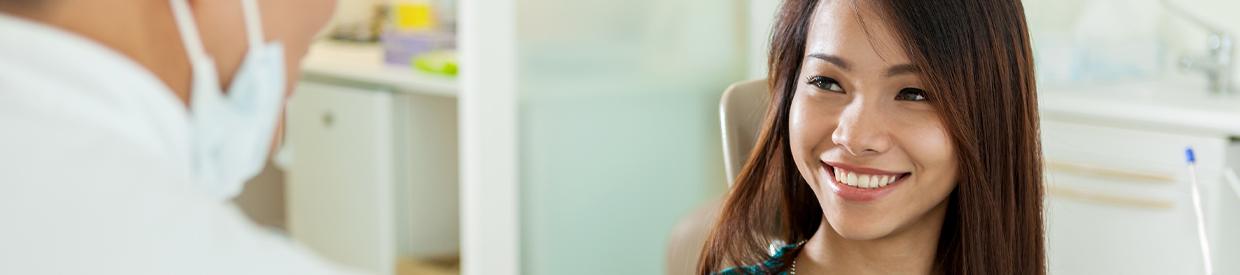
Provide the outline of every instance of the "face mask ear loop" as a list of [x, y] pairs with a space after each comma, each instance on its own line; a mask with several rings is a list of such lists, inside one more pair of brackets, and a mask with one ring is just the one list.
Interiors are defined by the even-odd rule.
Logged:
[[261, 14], [256, 0], [241, 0], [245, 21], [245, 25], [247, 32], [247, 39], [251, 49], [257, 49], [265, 42], [263, 32]]
[[175, 21], [184, 47], [188, 56], [193, 64], [198, 64], [211, 59], [206, 53], [198, 32], [198, 28], [195, 22], [186, 0], [172, 0], [170, 2]]

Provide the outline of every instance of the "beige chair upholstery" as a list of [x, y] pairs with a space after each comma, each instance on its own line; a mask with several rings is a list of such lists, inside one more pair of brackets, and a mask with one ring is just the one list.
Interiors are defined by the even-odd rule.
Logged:
[[[725, 166], [729, 187], [738, 173], [755, 144], [765, 113], [766, 107], [770, 101], [766, 79], [738, 82], [725, 90], [720, 103], [720, 114]], [[684, 275], [695, 274], [698, 258], [710, 228], [716, 221], [722, 199], [716, 198], [703, 204], [681, 219], [671, 232], [666, 259], [667, 275]]]
[[741, 82], [732, 85], [725, 92], [720, 103], [720, 113], [725, 166], [729, 187], [738, 174], [753, 147], [756, 143], [770, 98], [766, 78]]

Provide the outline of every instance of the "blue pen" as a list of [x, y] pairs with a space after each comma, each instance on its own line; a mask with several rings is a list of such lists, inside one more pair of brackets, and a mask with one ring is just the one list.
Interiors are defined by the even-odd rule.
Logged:
[[1190, 185], [1193, 205], [1197, 223], [1198, 236], [1204, 262], [1205, 274], [1212, 275], [1211, 255], [1204, 221], [1204, 216], [1201, 204], [1199, 185], [1196, 174], [1196, 161], [1194, 152], [1192, 148], [1188, 147], [1185, 151], [1188, 164], [1188, 176], [1190, 181]]

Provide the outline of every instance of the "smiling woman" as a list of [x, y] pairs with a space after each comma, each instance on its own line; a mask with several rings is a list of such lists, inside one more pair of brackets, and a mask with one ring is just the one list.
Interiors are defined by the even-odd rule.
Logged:
[[889, 1], [785, 0], [773, 30], [769, 77], [772, 99], [759, 140], [724, 203], [720, 219], [707, 242], [699, 266], [702, 274], [805, 274], [1045, 274], [1045, 258], [1042, 213], [1041, 154], [1039, 150], [1036, 97], [1029, 39], [1020, 0]]

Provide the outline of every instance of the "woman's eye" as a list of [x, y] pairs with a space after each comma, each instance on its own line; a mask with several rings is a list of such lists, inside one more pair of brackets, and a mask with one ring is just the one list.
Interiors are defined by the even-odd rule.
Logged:
[[843, 92], [842, 88], [837, 81], [831, 78], [826, 77], [822, 76], [811, 76], [807, 83], [816, 87], [820, 89], [829, 91], [838, 92]]
[[926, 101], [927, 99], [925, 91], [920, 89], [914, 88], [904, 88], [899, 91], [896, 97], [896, 100], [909, 101]]

